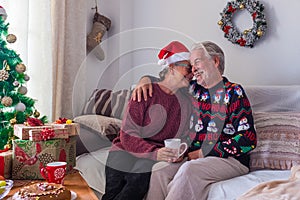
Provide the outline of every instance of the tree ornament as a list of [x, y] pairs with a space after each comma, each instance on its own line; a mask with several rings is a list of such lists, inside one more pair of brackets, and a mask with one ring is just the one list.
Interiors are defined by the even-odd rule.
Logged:
[[17, 64], [16, 69], [17, 72], [20, 73], [24, 73], [26, 70], [26, 66], [25, 65], [21, 63], [22, 64]]
[[7, 18], [7, 14], [5, 10], [1, 5], [0, 8], [0, 15], [2, 18], [4, 22]]
[[10, 124], [13, 125], [17, 123], [17, 119], [16, 118], [13, 118], [10, 120]]
[[33, 115], [34, 115], [35, 118], [37, 118], [41, 115], [40, 114], [37, 110], [35, 110]]
[[18, 87], [20, 83], [16, 80], [13, 82], [13, 86]]
[[10, 71], [11, 70], [9, 65], [7, 64], [5, 67], [6, 72], [7, 71]]
[[22, 86], [18, 88], [18, 92], [21, 94], [25, 95], [27, 92], [27, 88], [24, 86]]
[[24, 80], [27, 81], [31, 80], [30, 79], [30, 78], [26, 73], [24, 76]]
[[4, 147], [4, 149], [11, 149], [12, 145], [11, 147], [11, 144], [6, 144]]
[[26, 108], [25, 104], [22, 103], [22, 102], [20, 102], [17, 104], [16, 105], [15, 107], [16, 111], [24, 112]]
[[[222, 19], [218, 23], [221, 29], [224, 33], [224, 37], [233, 43], [244, 47], [248, 47], [252, 48], [255, 42], [265, 34], [267, 28], [267, 24], [264, 13], [263, 14], [264, 9], [264, 5], [258, 1], [252, 0], [237, 0], [228, 2], [222, 13], [220, 13]], [[239, 10], [242, 10], [245, 9], [251, 14], [253, 22], [252, 28], [239, 32], [232, 22], [232, 17], [235, 12]]]
[[9, 73], [4, 69], [3, 69], [1, 70], [0, 71], [0, 81], [6, 81], [9, 77]]
[[5, 106], [6, 107], [8, 107], [12, 105], [13, 101], [11, 97], [5, 96], [1, 99], [1, 104]]
[[16, 42], [17, 38], [14, 34], [8, 34], [6, 38], [6, 40], [8, 43], [12, 43]]
[[262, 36], [263, 34], [264, 33], [260, 30], [258, 30], [257, 33], [258, 36]]

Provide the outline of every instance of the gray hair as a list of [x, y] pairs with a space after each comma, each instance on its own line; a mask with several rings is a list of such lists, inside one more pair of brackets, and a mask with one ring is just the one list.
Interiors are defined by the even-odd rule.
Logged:
[[206, 41], [204, 42], [200, 42], [196, 43], [192, 46], [191, 51], [196, 50], [200, 50], [204, 49], [207, 54], [211, 57], [215, 56], [219, 56], [218, 57], [220, 61], [218, 68], [218, 69], [222, 76], [223, 75], [225, 67], [225, 59], [223, 50], [216, 44], [210, 41]]
[[169, 67], [164, 67], [166, 68], [162, 69], [163, 70], [159, 72], [159, 76], [161, 81], [165, 79], [165, 77], [169, 70]]

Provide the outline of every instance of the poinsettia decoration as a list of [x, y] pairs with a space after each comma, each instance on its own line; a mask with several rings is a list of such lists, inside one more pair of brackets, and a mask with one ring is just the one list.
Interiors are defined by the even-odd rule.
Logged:
[[23, 124], [30, 126], [40, 126], [44, 125], [43, 121], [39, 119], [38, 118], [28, 117], [25, 123]]
[[[223, 32], [225, 37], [234, 44], [238, 44], [240, 46], [253, 48], [255, 41], [262, 37], [265, 33], [267, 28], [267, 24], [264, 13], [264, 6], [259, 1], [251, 0], [237, 0], [228, 2], [226, 6], [220, 14], [222, 18], [217, 22]], [[244, 30], [243, 32], [239, 32], [232, 22], [232, 17], [236, 12], [240, 10], [244, 10], [245, 8], [251, 15], [253, 22], [252, 28]]]

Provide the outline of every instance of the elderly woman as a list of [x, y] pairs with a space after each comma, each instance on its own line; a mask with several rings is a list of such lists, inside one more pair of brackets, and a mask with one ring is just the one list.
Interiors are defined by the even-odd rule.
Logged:
[[179, 162], [183, 158], [177, 158], [175, 151], [164, 147], [164, 140], [170, 138], [182, 138], [184, 141], [188, 134], [189, 121], [191, 113], [191, 103], [188, 97], [181, 93], [178, 89], [187, 87], [192, 77], [191, 68], [189, 61], [189, 51], [184, 45], [177, 41], [173, 41], [161, 50], [158, 56], [160, 60], [160, 64], [165, 67], [160, 73], [161, 81], [152, 84], [154, 95], [146, 101], [138, 102], [131, 100], [128, 105], [127, 110], [122, 123], [120, 134], [113, 142], [108, 158], [105, 171], [106, 175], [106, 184], [105, 193], [101, 200], [118, 199], [127, 200], [138, 200], [143, 199], [148, 190], [152, 166], [158, 161]]

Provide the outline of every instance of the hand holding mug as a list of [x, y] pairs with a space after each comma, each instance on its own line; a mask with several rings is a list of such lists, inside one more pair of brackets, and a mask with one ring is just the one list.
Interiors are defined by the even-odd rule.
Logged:
[[47, 164], [46, 167], [41, 168], [40, 172], [43, 177], [45, 178], [48, 183], [55, 183], [60, 184], [62, 183], [64, 178], [66, 174], [66, 167], [67, 163], [65, 162], [51, 162]]
[[181, 139], [177, 138], [170, 138], [172, 139], [168, 139], [164, 140], [164, 143], [166, 148], [175, 149], [177, 153], [176, 157], [178, 158], [182, 156], [184, 154], [188, 147], [187, 143], [183, 142], [184, 143], [181, 143]]

